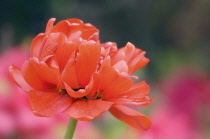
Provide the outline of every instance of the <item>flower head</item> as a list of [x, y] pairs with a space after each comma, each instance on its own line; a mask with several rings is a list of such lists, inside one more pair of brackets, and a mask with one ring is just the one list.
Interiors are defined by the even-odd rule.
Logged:
[[135, 48], [134, 44], [127, 43], [125, 47], [118, 49], [116, 43], [110, 42], [104, 43], [100, 43], [98, 29], [93, 26], [78, 19], [71, 19], [60, 21], [54, 27], [53, 24], [56, 19], [52, 18], [48, 22], [45, 33], [41, 33], [33, 39], [30, 49], [30, 59], [23, 64], [22, 69], [12, 65], [9, 69], [11, 79], [19, 86], [29, 94], [29, 97], [31, 108], [35, 115], [40, 116], [53, 116], [57, 111], [61, 111], [72, 118], [79, 120], [88, 121], [98, 117], [103, 113], [108, 111], [118, 119], [138, 129], [148, 129], [150, 126], [150, 120], [145, 116], [136, 111], [131, 109], [123, 104], [130, 105], [145, 106], [151, 103], [152, 99], [148, 97], [149, 90], [149, 86], [143, 81], [137, 84], [132, 81], [130, 74], [136, 71], [147, 64], [150, 60], [144, 56], [145, 52], [140, 49]]

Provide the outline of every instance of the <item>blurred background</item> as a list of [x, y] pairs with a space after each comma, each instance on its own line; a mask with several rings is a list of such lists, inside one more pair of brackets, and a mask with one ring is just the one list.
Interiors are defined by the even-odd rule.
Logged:
[[[100, 31], [100, 38], [101, 42], [105, 42], [110, 41], [117, 42], [119, 48], [124, 46], [128, 41], [133, 43], [137, 47], [146, 51], [146, 56], [151, 60], [149, 64], [135, 74], [139, 76], [141, 80], [145, 80], [151, 87], [150, 96], [154, 98], [154, 102], [150, 106], [138, 109], [144, 114], [150, 117], [153, 123], [151, 130], [141, 132], [127, 126], [106, 113], [101, 117], [90, 122], [81, 122], [79, 123], [75, 139], [128, 139], [206, 139], [210, 138], [210, 51], [210, 0], [123, 0], [119, 1], [107, 0], [32, 0], [28, 1], [22, 0], [15, 1], [1, 0], [0, 5], [0, 84], [0, 123], [5, 123], [0, 125], [0, 138], [13, 139], [44, 139], [61, 138], [64, 134], [68, 118], [64, 116], [59, 116], [49, 119], [38, 118], [33, 115], [28, 108], [27, 96], [9, 80], [7, 70], [9, 65], [14, 64], [20, 67], [24, 61], [28, 58], [28, 49], [33, 38], [39, 33], [45, 31], [47, 20], [54, 16], [58, 21], [70, 18], [78, 18], [97, 27]], [[30, 122], [34, 117], [37, 122]]]

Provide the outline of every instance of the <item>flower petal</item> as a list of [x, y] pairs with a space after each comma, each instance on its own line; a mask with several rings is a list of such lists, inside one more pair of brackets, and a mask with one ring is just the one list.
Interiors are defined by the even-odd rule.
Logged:
[[72, 97], [76, 98], [80, 98], [86, 96], [88, 92], [85, 91], [85, 89], [80, 89], [77, 91], [75, 91], [65, 83], [64, 82], [65, 88], [68, 94]]
[[[100, 85], [99, 90], [103, 91], [104, 90], [109, 86], [111, 85], [109, 84], [119, 76], [118, 72], [113, 68], [109, 66], [104, 66], [106, 67], [103, 67], [99, 73], [101, 81], [100, 79]], [[108, 75], [110, 76], [107, 76]]]
[[52, 32], [54, 33], [58, 32], [62, 32], [63, 33], [67, 36], [69, 35], [68, 32], [69, 34], [70, 24], [68, 21], [64, 20], [59, 22], [53, 27]]
[[134, 55], [135, 49], [136, 49], [134, 45], [132, 43], [128, 42], [125, 47], [126, 58], [126, 62], [129, 63], [129, 62], [132, 58]]
[[148, 95], [150, 90], [150, 86], [144, 81], [141, 81], [143, 82], [139, 82], [138, 84], [133, 85], [131, 89], [130, 90], [126, 92], [125, 96], [127, 96], [127, 98], [141, 98]]
[[133, 83], [133, 82], [130, 78], [123, 76], [119, 75], [119, 77], [112, 82], [111, 81], [109, 86], [107, 86], [107, 87], [104, 91], [104, 96], [102, 97], [107, 98], [108, 98], [120, 96], [122, 95], [128, 90], [132, 87]]
[[112, 66], [116, 69], [118, 69], [116, 70], [120, 73], [123, 72], [127, 73], [128, 71], [128, 67], [127, 63], [123, 60], [122, 60], [118, 62], [114, 65]]
[[46, 27], [46, 35], [49, 35], [53, 28], [53, 25], [56, 19], [57, 18], [53, 18], [49, 19], [49, 20]]
[[52, 89], [56, 88], [57, 83], [57, 76], [43, 63], [37, 63], [36, 58], [34, 58], [29, 61], [26, 61], [23, 65], [21, 70], [22, 72], [22, 74], [26, 82], [32, 87], [37, 90], [42, 91], [48, 91]]
[[128, 90], [132, 87], [133, 83], [133, 82], [129, 77], [125, 76], [122, 75], [117, 72], [113, 67], [105, 66], [101, 71], [99, 74], [100, 74], [100, 86], [99, 91], [100, 89], [103, 93], [103, 98], [107, 98], [116, 97], [122, 95]]
[[131, 126], [140, 130], [145, 130], [149, 129], [151, 125], [151, 121], [145, 116], [138, 112], [125, 106], [119, 105], [113, 105], [109, 110], [110, 113], [118, 119], [127, 124]]
[[73, 53], [78, 47], [78, 44], [74, 43], [70, 41], [67, 42], [63, 45], [62, 46], [60, 45], [57, 49], [55, 55], [57, 62], [59, 65], [61, 71], [63, 71], [63, 69], [64, 69], [66, 65], [69, 60], [69, 59]]
[[120, 61], [121, 60], [126, 60], [125, 47], [119, 49], [113, 54], [115, 55], [111, 55], [111, 58], [112, 62], [111, 60], [112, 65], [113, 65]]
[[103, 68], [103, 67], [107, 66], [111, 66], [111, 61], [110, 56], [107, 56], [102, 62], [99, 69], [100, 72]]
[[67, 39], [67, 38], [63, 33], [59, 32], [57, 33], [50, 33], [48, 38], [47, 38], [46, 42], [43, 46], [40, 56], [40, 59], [46, 58], [45, 57], [50, 55], [54, 55], [55, 51], [55, 49], [56, 51], [58, 47], [62, 47], [66, 41]]
[[68, 115], [72, 118], [79, 120], [85, 121], [89, 121], [100, 116], [103, 113], [107, 111], [111, 107], [113, 103], [101, 100], [77, 100], [68, 108], [63, 112]]
[[29, 94], [30, 105], [32, 110], [35, 115], [40, 116], [44, 116], [48, 117], [49, 116], [53, 116], [58, 110], [66, 107], [71, 105], [72, 103], [72, 98], [67, 95], [69, 94], [65, 94], [58, 92], [44, 92], [38, 91], [32, 90], [34, 91], [30, 91]]
[[98, 29], [97, 29], [92, 25], [88, 23], [84, 24], [81, 37], [86, 40], [90, 39], [90, 37], [94, 38], [92, 36], [94, 33], [97, 37], [98, 35]]
[[66, 66], [62, 73], [61, 77], [63, 82], [69, 86], [69, 87], [74, 88], [79, 88], [79, 86], [77, 76], [75, 63], [74, 61], [70, 61]]
[[149, 59], [144, 56], [146, 53], [144, 50], [143, 52], [142, 52], [134, 57], [128, 64], [129, 71], [129, 75], [130, 74], [145, 66], [149, 61]]
[[35, 57], [39, 58], [40, 56], [40, 54], [44, 45], [46, 41], [45, 34], [41, 33], [37, 35], [33, 40], [30, 47], [30, 53], [31, 57]]
[[[119, 98], [118, 102], [121, 101], [121, 104], [135, 105], [140, 106], [145, 106], [151, 103], [153, 99], [149, 97], [148, 96], [150, 90], [150, 86], [144, 81], [141, 82], [132, 86], [130, 90], [129, 90], [124, 94], [123, 99], [121, 98]], [[124, 98], [124, 103], [123, 101]]]
[[10, 78], [14, 83], [20, 87], [25, 91], [27, 92], [31, 90], [32, 90], [34, 89], [30, 86], [28, 84], [24, 79], [20, 69], [18, 67], [14, 66], [10, 66], [9, 69], [9, 74]]
[[99, 43], [97, 43], [93, 41], [88, 41], [87, 43], [83, 44], [79, 47], [79, 54], [77, 56], [76, 66], [79, 83], [81, 87], [85, 87], [89, 82], [93, 73], [96, 72], [97, 67], [99, 62], [100, 52], [100, 47]]
[[98, 74], [96, 73], [94, 73], [89, 84], [85, 87], [85, 89], [88, 95], [87, 98], [91, 98], [89, 99], [93, 98], [96, 99], [94, 98], [95, 96], [95, 95], [97, 92], [99, 88], [100, 82], [100, 78]]

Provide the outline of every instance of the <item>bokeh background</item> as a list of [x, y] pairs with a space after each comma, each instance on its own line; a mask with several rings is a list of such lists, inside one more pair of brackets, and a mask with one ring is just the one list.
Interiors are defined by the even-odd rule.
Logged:
[[90, 122], [79, 122], [75, 139], [134, 139], [206, 139], [210, 138], [210, 50], [210, 0], [123, 0], [119, 1], [107, 0], [31, 0], [27, 1], [23, 0], [1, 0], [0, 3], [0, 124], [0, 138], [13, 139], [13, 138], [24, 139], [45, 139], [62, 138], [69, 118], [62, 115], [51, 118], [38, 118], [33, 115], [28, 108], [27, 95], [17, 87], [9, 80], [7, 70], [9, 65], [13, 64], [21, 66], [24, 61], [28, 58], [28, 51], [31, 41], [39, 33], [45, 31], [45, 26], [49, 18], [54, 17], [59, 21], [70, 18], [78, 18], [90, 23], [97, 27], [100, 31], [100, 38], [101, 42], [105, 42], [110, 41], [117, 42], [118, 47], [123, 47], [128, 41], [147, 52], [146, 56], [151, 60], [149, 64], [136, 73], [140, 78], [140, 80], [145, 80], [151, 87], [150, 96], [154, 98], [153, 103], [148, 107], [137, 109], [151, 118], [153, 124], [151, 129], [147, 131], [139, 131], [127, 126], [106, 113], [101, 117]]

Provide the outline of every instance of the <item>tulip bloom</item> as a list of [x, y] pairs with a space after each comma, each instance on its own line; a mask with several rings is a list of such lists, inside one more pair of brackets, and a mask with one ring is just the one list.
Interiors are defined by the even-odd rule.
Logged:
[[100, 43], [99, 38], [99, 30], [90, 24], [77, 19], [71, 19], [60, 21], [54, 27], [53, 24], [56, 18], [52, 18], [48, 22], [45, 33], [41, 33], [33, 39], [30, 49], [30, 59], [23, 64], [22, 69], [12, 65], [9, 69], [11, 79], [20, 87], [28, 93], [31, 107], [34, 114], [38, 116], [53, 116], [56, 112], [61, 111], [72, 118], [84, 121], [89, 121], [100, 116], [104, 112], [108, 111], [114, 116], [120, 120], [138, 129], [148, 129], [151, 124], [150, 120], [145, 116], [123, 104], [130, 105], [145, 106], [151, 103], [152, 99], [148, 97], [150, 87], [143, 81], [137, 84], [133, 83], [131, 74], [147, 64], [150, 60], [144, 56], [145, 52], [140, 49], [135, 48], [134, 44], [127, 43], [125, 47], [118, 49], [115, 43], [111, 42], [104, 43]]

